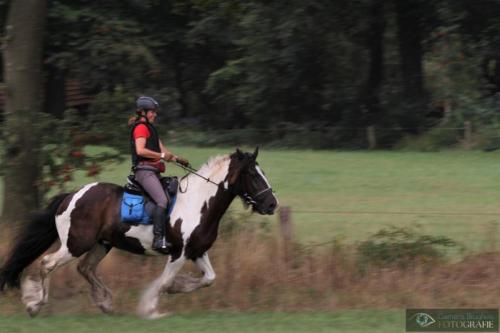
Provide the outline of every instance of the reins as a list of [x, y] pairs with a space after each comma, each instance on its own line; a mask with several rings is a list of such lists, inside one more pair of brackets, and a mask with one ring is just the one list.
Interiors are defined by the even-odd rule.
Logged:
[[[190, 172], [191, 173], [197, 176], [218, 187], [219, 185], [208, 178], [203, 176], [198, 173], [198, 170], [195, 169], [190, 166], [185, 166], [177, 162], [174, 162], [176, 165], [182, 168], [189, 173], [180, 179], [182, 180], [187, 177]], [[254, 195], [253, 196], [246, 192], [241, 195], [247, 204], [256, 204], [256, 203], [255, 199], [259, 196], [267, 192], [268, 191], [272, 191], [272, 187], [268, 187]], [[187, 190], [188, 184], [186, 186], [185, 190], [183, 191], [179, 182], [179, 191], [184, 194]]]
[[[181, 180], [187, 177], [188, 174], [191, 173], [201, 178], [214, 185], [218, 187], [219, 185], [208, 178], [203, 176], [198, 173], [198, 170], [195, 169], [190, 166], [185, 166], [177, 162], [174, 162], [176, 165], [182, 168], [189, 173], [187, 174], [181, 178]], [[181, 193], [185, 193], [187, 190], [187, 186], [186, 184], [186, 188], [183, 192], [179, 183], [179, 189]]]

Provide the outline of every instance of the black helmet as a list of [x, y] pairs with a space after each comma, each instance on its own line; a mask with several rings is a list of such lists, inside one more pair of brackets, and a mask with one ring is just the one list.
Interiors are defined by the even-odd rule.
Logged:
[[157, 110], [159, 109], [159, 105], [158, 102], [151, 97], [144, 96], [140, 96], [136, 101], [136, 105], [137, 109], [150, 110]]

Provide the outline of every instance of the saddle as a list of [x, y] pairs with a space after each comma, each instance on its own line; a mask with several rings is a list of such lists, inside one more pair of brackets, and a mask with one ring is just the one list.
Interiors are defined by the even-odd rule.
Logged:
[[[178, 178], [174, 176], [175, 177], [161, 177], [160, 181], [165, 192], [168, 198], [176, 195], [178, 190], [178, 184], [179, 186]], [[147, 196], [149, 199], [149, 196], [138, 182], [135, 180], [134, 175], [128, 175], [127, 178], [127, 184], [124, 185], [124, 191], [133, 194], [139, 194]]]
[[[140, 184], [135, 180], [133, 175], [129, 175], [127, 178], [127, 182], [124, 186], [124, 192], [121, 207], [121, 221], [126, 223], [135, 224], [152, 224], [152, 219], [151, 217], [155, 206], [154, 202]], [[177, 177], [162, 177], [160, 181], [168, 199], [167, 213], [169, 216], [175, 203], [179, 184]]]

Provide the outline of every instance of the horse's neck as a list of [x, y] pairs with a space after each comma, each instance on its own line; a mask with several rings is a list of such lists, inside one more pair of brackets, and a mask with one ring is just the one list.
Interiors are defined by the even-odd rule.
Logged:
[[[200, 169], [199, 174], [206, 178], [210, 179], [210, 182], [194, 174], [189, 175], [186, 179], [181, 180], [180, 185], [181, 192], [178, 198], [183, 219], [186, 223], [183, 228], [188, 234], [198, 225], [216, 232], [220, 220], [234, 198], [234, 195], [229, 191], [226, 179], [229, 167], [229, 159], [222, 157], [217, 160], [213, 161]], [[183, 189], [187, 192], [182, 193]]]

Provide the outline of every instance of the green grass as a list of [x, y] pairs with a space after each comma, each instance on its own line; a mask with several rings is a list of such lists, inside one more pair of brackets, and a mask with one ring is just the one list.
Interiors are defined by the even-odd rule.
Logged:
[[[326, 242], [335, 239], [345, 243], [360, 241], [387, 225], [406, 226], [417, 225], [422, 232], [435, 235], [445, 235], [464, 244], [469, 251], [492, 250], [492, 244], [500, 245], [500, 227], [495, 227], [500, 220], [500, 153], [453, 151], [434, 153], [394, 152], [352, 152], [287, 150], [283, 151], [262, 149], [258, 159], [276, 192], [281, 205], [292, 207], [295, 238], [304, 243]], [[233, 149], [172, 147], [173, 152], [188, 158], [197, 168], [211, 156], [229, 153]], [[129, 172], [129, 161], [128, 156], [124, 163], [117, 165], [109, 165], [97, 180], [122, 184]], [[254, 222], [265, 221], [277, 227], [277, 217], [252, 216]], [[92, 181], [80, 173], [70, 188]], [[229, 208], [233, 211], [242, 211], [242, 204], [237, 199]], [[175, 166], [169, 166], [169, 172], [182, 175], [183, 171]]]
[[368, 331], [375, 333], [382, 332], [387, 333], [404, 331], [404, 311], [387, 311], [357, 310], [355, 311], [343, 311], [329, 314], [325, 313], [295, 313], [291, 314], [281, 313], [229, 314], [231, 313], [177, 315], [157, 321], [146, 321], [128, 316], [55, 316], [30, 319], [25, 316], [0, 317], [0, 332], [11, 333], [26, 333], [30, 332], [43, 333], [60, 333], [64, 332], [79, 333], [94, 333], [99, 332], [116, 333], [171, 332], [181, 333], [188, 332], [221, 333], [228, 332], [273, 332], [277, 333], [300, 332], [346, 332], [351, 333]]

